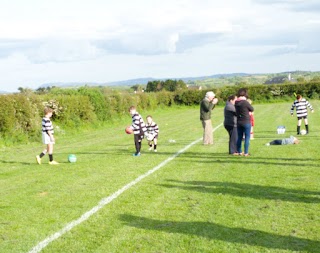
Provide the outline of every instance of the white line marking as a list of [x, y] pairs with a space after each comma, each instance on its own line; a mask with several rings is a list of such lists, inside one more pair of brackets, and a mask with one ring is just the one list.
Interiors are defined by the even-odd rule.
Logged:
[[[191, 147], [197, 143], [202, 140], [202, 137], [188, 145], [182, 149], [172, 156], [168, 158], [164, 161], [146, 173], [140, 176], [114, 193], [111, 195], [101, 200], [98, 205], [94, 207], [90, 210], [85, 213], [79, 218], [68, 223], [64, 228], [48, 237], [39, 243], [33, 248], [28, 253], [35, 253], [39, 252], [43, 249], [49, 244], [60, 237], [64, 234], [68, 232], [76, 226], [89, 219], [90, 217], [119, 196], [124, 192], [132, 187], [148, 176], [152, 174], [181, 154]], [[222, 126], [222, 122], [221, 124], [214, 128], [213, 132], [221, 126]]]

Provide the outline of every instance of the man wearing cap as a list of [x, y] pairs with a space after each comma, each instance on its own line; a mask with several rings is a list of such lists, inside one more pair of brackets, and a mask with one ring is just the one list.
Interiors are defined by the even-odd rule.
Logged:
[[200, 106], [200, 120], [202, 121], [202, 125], [204, 130], [203, 137], [203, 144], [205, 145], [209, 145], [213, 144], [212, 126], [211, 117], [211, 112], [213, 108], [214, 108], [218, 101], [218, 100], [219, 99], [215, 98], [215, 95], [212, 91], [208, 91], [205, 96], [205, 98], [201, 101]]

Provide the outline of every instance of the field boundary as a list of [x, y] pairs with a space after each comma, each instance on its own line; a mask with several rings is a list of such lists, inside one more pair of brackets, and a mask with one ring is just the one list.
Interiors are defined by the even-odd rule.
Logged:
[[[162, 162], [158, 165], [129, 183], [111, 195], [107, 197], [102, 199], [98, 204], [90, 210], [85, 213], [79, 218], [70, 222], [67, 225], [57, 232], [49, 236], [45, 239], [39, 243], [28, 252], [30, 253], [38, 253], [51, 243], [59, 238], [63, 235], [71, 230], [78, 225], [87, 220], [93, 215], [105, 206], [114, 200], [127, 190], [135, 185], [145, 178], [152, 174], [183, 153], [191, 147], [201, 141], [203, 138], [201, 137], [186, 146], [173, 155]], [[213, 129], [213, 132], [222, 126], [222, 123], [221, 123]]]

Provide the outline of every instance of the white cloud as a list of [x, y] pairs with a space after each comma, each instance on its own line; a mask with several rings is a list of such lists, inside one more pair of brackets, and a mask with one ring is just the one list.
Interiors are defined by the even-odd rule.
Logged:
[[51, 62], [62, 62], [79, 61], [92, 59], [96, 58], [99, 54], [100, 50], [98, 49], [88, 41], [82, 40], [55, 39], [49, 39], [42, 42], [39, 48], [33, 48], [26, 52], [26, 54], [32, 62], [38, 63]]
[[102, 82], [150, 76], [158, 77], [205, 75], [221, 72], [262, 72], [265, 65], [265, 72], [271, 70], [270, 65], [272, 61], [272, 70], [283, 70], [283, 63], [275, 61], [275, 56], [284, 61], [290, 60], [293, 67], [297, 65], [301, 69], [315, 68], [315, 56], [320, 50], [318, 1], [284, 0], [229, 0], [223, 1], [197, 0], [151, 0], [137, 0], [133, 1], [125, 0], [114, 1], [110, 0], [61, 0], [51, 1], [29, 0], [12, 0], [1, 3], [0, 15], [0, 87], [9, 83], [20, 86], [24, 83], [38, 85], [42, 82], [59, 81], [98, 81]]

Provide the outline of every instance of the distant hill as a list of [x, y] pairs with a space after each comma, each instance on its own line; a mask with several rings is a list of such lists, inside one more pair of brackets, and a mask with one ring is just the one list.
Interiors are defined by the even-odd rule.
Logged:
[[177, 80], [182, 80], [185, 82], [187, 82], [199, 80], [204, 80], [214, 78], [222, 78], [222, 77], [226, 78], [238, 76], [239, 77], [250, 76], [254, 74], [240, 73], [232, 73], [230, 74], [217, 74], [208, 76], [190, 77], [168, 78], [156, 78], [150, 77], [133, 79], [125, 80], [110, 82], [99, 83], [95, 82], [63, 82], [47, 83], [43, 84], [38, 88], [54, 87], [52, 86], [61, 87], [79, 87], [87, 85], [90, 86], [132, 86], [137, 84], [146, 85], [149, 81], [162, 80], [166, 80], [170, 79]]
[[109, 84], [103, 83], [105, 84], [100, 83], [90, 82], [53, 82], [51, 83], [46, 83], [39, 86], [39, 88], [54, 87], [61, 87], [65, 88], [72, 87], [79, 87], [87, 85], [90, 86], [105, 86]]
[[293, 79], [297, 79], [299, 77], [303, 77], [307, 81], [311, 79], [312, 77], [320, 75], [320, 72], [304, 71], [286, 71], [288, 72], [274, 73], [240, 73], [218, 74], [211, 75], [207, 76], [189, 77], [181, 77], [173, 78], [175, 77], [165, 78], [157, 78], [149, 77], [133, 79], [99, 83], [95, 82], [55, 82], [42, 84], [39, 88], [54, 87], [71, 88], [75, 88], [87, 85], [88, 86], [113, 86], [119, 88], [126, 88], [126, 86], [130, 87], [138, 84], [141, 85], [146, 85], [149, 81], [162, 80], [164, 81], [169, 79], [176, 80], [183, 80], [186, 84], [201, 86], [205, 88], [212, 87], [219, 87], [227, 85], [244, 84], [264, 84], [268, 80], [274, 78], [278, 80], [276, 77], [288, 76], [289, 73]]

